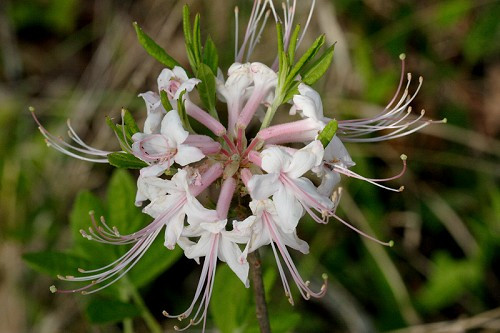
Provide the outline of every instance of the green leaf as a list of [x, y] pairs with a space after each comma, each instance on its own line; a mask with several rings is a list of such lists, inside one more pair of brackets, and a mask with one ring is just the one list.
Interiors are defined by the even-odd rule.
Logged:
[[86, 308], [86, 315], [91, 323], [96, 324], [100, 324], [117, 322], [127, 318], [133, 318], [139, 316], [141, 312], [134, 304], [126, 303], [118, 300], [112, 299], [104, 299], [99, 298], [95, 299], [92, 299], [88, 304]]
[[425, 312], [431, 313], [439, 310], [446, 306], [456, 303], [461, 296], [476, 287], [480, 285], [483, 279], [481, 263], [477, 259], [457, 260], [450, 257], [450, 255], [444, 252], [439, 252], [434, 258], [435, 265], [429, 277], [429, 281], [418, 295], [417, 300]]
[[212, 71], [214, 75], [217, 75], [218, 59], [219, 61], [217, 50], [215, 45], [213, 41], [209, 36], [206, 41], [205, 44], [203, 51], [203, 63], [207, 65]]
[[135, 169], [140, 169], [144, 167], [148, 166], [148, 164], [137, 158], [133, 155], [129, 153], [123, 152], [116, 152], [107, 155], [108, 160], [110, 164], [118, 168]]
[[293, 67], [288, 75], [287, 79], [287, 83], [295, 79], [297, 75], [314, 57], [325, 42], [325, 36], [321, 35], [315, 40], [311, 46], [302, 56], [299, 60]]
[[183, 251], [178, 247], [173, 250], [168, 250], [164, 245], [163, 231], [159, 235], [155, 240], [144, 255], [128, 273], [128, 279], [137, 289], [148, 284], [165, 271], [182, 257]]
[[[92, 261], [93, 267], [102, 264], [107, 264], [110, 260], [115, 258], [115, 254], [113, 246], [103, 244], [89, 240], [83, 237], [80, 231], [83, 230], [87, 232], [92, 225], [92, 221], [89, 212], [93, 211], [97, 220], [100, 216], [104, 216], [104, 209], [100, 200], [88, 191], [82, 191], [77, 196], [70, 215], [70, 221], [74, 245], [72, 249], [72, 253], [79, 255], [86, 259]], [[82, 267], [86, 269], [91, 267]]]
[[186, 91], [182, 91], [177, 101], [177, 110], [182, 123], [183, 127], [191, 133], [195, 133], [194, 132], [191, 126], [190, 121], [187, 115], [187, 113], [185, 107], [184, 94], [186, 94]]
[[139, 42], [147, 52], [149, 54], [158, 61], [167, 67], [171, 69], [176, 66], [180, 66], [180, 64], [174, 59], [161, 47], [142, 30], [136, 22], [133, 23]]
[[116, 227], [121, 234], [127, 234], [135, 232], [141, 227], [146, 215], [143, 215], [139, 209], [134, 204], [137, 187], [135, 182], [127, 171], [118, 169], [113, 174], [110, 181], [107, 193], [107, 199], [108, 213], [107, 222], [110, 227]]
[[332, 62], [333, 58], [335, 44], [334, 44], [328, 48], [319, 59], [318, 59], [303, 73], [302, 77], [302, 81], [307, 85], [311, 85], [318, 81], [326, 72], [330, 66]]
[[192, 43], [192, 35], [190, 21], [190, 11], [189, 7], [186, 3], [183, 8], [183, 29], [185, 41], [188, 45]]
[[298, 95], [299, 93], [298, 87], [300, 83], [299, 81], [292, 81], [288, 87], [287, 91], [284, 96], [283, 101], [285, 102], [290, 101], [293, 97], [294, 95]]
[[122, 117], [123, 117], [127, 132], [131, 135], [136, 134], [134, 133], [140, 132], [140, 130], [135, 120], [129, 111], [125, 109], [122, 109]]
[[170, 110], [174, 110], [173, 109], [169, 100], [166, 91], [162, 90], [160, 92], [161, 101], [162, 105], [167, 112], [172, 111]]
[[338, 128], [338, 122], [334, 119], [330, 121], [320, 133], [318, 137], [318, 140], [320, 140], [324, 148], [328, 145], [333, 138]]
[[[226, 265], [218, 265], [214, 283], [210, 308], [214, 320], [219, 330], [223, 333], [230, 333], [239, 331], [247, 316], [248, 312], [256, 312], [251, 304], [251, 290], [246, 288], [230, 268]], [[228, 306], [228, 300], [230, 300], [230, 306]]]
[[201, 81], [197, 86], [198, 91], [201, 99], [204, 105], [208, 110], [211, 115], [216, 119], [218, 118], [215, 108], [216, 90], [215, 76], [212, 71], [208, 65], [201, 63], [198, 70], [197, 76]]
[[196, 61], [196, 68], [198, 68], [199, 64], [202, 62], [201, 57], [202, 52], [201, 47], [202, 49], [201, 41], [200, 20], [200, 13], [196, 14], [193, 26], [193, 33], [192, 37], [193, 37], [191, 45]]
[[127, 150], [129, 145], [133, 144], [132, 143], [131, 135], [122, 129], [122, 126], [120, 125], [115, 124], [111, 118], [106, 116], [106, 122], [108, 126], [112, 129], [116, 136], [122, 149]]
[[58, 275], [73, 275], [78, 274], [78, 268], [82, 268], [88, 266], [89, 262], [86, 260], [78, 256], [59, 252], [45, 251], [47, 252], [37, 252], [27, 253], [23, 255], [23, 260], [33, 269], [41, 273], [47, 274], [55, 277]]
[[295, 29], [290, 38], [290, 40], [288, 48], [288, 52], [289, 62], [292, 63], [294, 62], [295, 58], [295, 53], [298, 40], [298, 35], [300, 31], [300, 25], [296, 25]]

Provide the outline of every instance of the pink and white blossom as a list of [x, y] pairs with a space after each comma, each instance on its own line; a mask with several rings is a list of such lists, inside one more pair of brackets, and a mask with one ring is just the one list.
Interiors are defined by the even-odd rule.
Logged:
[[182, 123], [176, 110], [172, 110], [165, 115], [161, 123], [160, 133], [156, 134], [135, 133], [132, 138], [134, 142], [132, 146], [132, 151], [135, 156], [151, 165], [141, 170], [142, 176], [157, 176], [161, 174], [171, 166], [175, 162], [182, 166], [201, 160], [205, 157], [202, 151], [198, 148], [184, 143], [188, 137], [189, 133], [182, 127]]

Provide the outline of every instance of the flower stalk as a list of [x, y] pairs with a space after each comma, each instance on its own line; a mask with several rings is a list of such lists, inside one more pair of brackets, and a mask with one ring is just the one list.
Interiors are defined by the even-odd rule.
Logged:
[[253, 289], [256, 307], [256, 316], [259, 326], [261, 333], [270, 333], [271, 329], [268, 312], [267, 305], [265, 297], [265, 289], [263, 281], [262, 269], [261, 260], [260, 256], [259, 251], [254, 251], [248, 255], [247, 259], [250, 265], [250, 269], [251, 285]]

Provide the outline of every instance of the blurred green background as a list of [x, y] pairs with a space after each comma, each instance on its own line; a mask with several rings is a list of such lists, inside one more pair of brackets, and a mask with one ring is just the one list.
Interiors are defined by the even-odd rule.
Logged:
[[[424, 77], [424, 86], [413, 104], [414, 110], [425, 108], [428, 118], [449, 120], [447, 125], [434, 125], [408, 137], [377, 144], [350, 144], [346, 145], [357, 165], [353, 170], [367, 176], [382, 178], [399, 172], [401, 152], [408, 155], [409, 171], [391, 186], [405, 185], [406, 190], [398, 195], [352, 179], [343, 179], [345, 191], [338, 214], [380, 239], [396, 241], [392, 249], [372, 243], [333, 221], [325, 226], [303, 222], [298, 234], [312, 245], [310, 255], [294, 255], [300, 271], [315, 284], [323, 272], [329, 273], [328, 295], [317, 301], [300, 301], [292, 308], [282, 293], [271, 251], [262, 252], [273, 328], [277, 332], [367, 332], [386, 331], [409, 332], [500, 332], [500, 140], [500, 1], [447, 0], [440, 1], [318, 0], [304, 47], [320, 33], [325, 33], [330, 43], [337, 42], [334, 64], [326, 77], [316, 85], [324, 99], [325, 113], [343, 119], [372, 115], [390, 100], [399, 80], [399, 53], [407, 53], [407, 70]], [[54, 257], [52, 267], [37, 267], [26, 253], [64, 251], [76, 245], [69, 221], [83, 225], [90, 223], [87, 213], [107, 198], [106, 212], [120, 211], [133, 194], [135, 185], [127, 173], [114, 174], [111, 188], [107, 190], [113, 168], [74, 160], [47, 148], [27, 108], [35, 105], [39, 118], [53, 134], [65, 136], [67, 118], [86, 141], [101, 149], [119, 148], [104, 121], [104, 116], [118, 117], [124, 105], [139, 119], [144, 119], [145, 107], [136, 94], [156, 88], [156, 77], [162, 68], [137, 43], [131, 22], [136, 21], [180, 62], [187, 65], [182, 38], [181, 11], [185, 1], [167, 0], [115, 1], [49, 0], [1, 0], [0, 5], [0, 295], [0, 332], [117, 332], [133, 326], [136, 332], [148, 332], [142, 300], [165, 330], [171, 330], [176, 323], [161, 316], [162, 309], [182, 310], [191, 300], [200, 270], [197, 264], [159, 250], [143, 268], [128, 278], [135, 287], [118, 302], [108, 295], [122, 292], [123, 284], [100, 296], [52, 295], [48, 290], [55, 280], [53, 265], [65, 266]], [[223, 331], [256, 331], [252, 299], [225, 268], [219, 267], [208, 326], [210, 330], [217, 326]], [[202, 12], [202, 32], [211, 34], [221, 53], [221, 66], [225, 72], [232, 61], [234, 33], [233, 6], [240, 6], [241, 21], [246, 22], [252, 1], [192, 0], [192, 12]], [[271, 63], [276, 44], [271, 24], [252, 59]], [[299, 0], [298, 20], [305, 21], [309, 1]], [[84, 255], [95, 263], [102, 261], [99, 250]], [[132, 209], [128, 216], [139, 214]]]

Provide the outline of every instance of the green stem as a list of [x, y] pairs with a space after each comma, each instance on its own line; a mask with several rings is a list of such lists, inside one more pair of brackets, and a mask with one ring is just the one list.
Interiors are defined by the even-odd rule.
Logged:
[[131, 318], [128, 318], [123, 320], [123, 325], [124, 333], [134, 333], [133, 322]]
[[263, 129], [269, 127], [274, 116], [278, 108], [281, 104], [282, 98], [280, 98], [276, 97], [271, 106], [269, 106], [267, 110], [263, 121], [260, 129], [262, 130]]
[[141, 315], [151, 332], [156, 333], [161, 333], [162, 331], [161, 325], [158, 322], [154, 317], [145, 304], [141, 296], [137, 290], [134, 286], [130, 285], [129, 291], [133, 301], [138, 307], [141, 311]]

